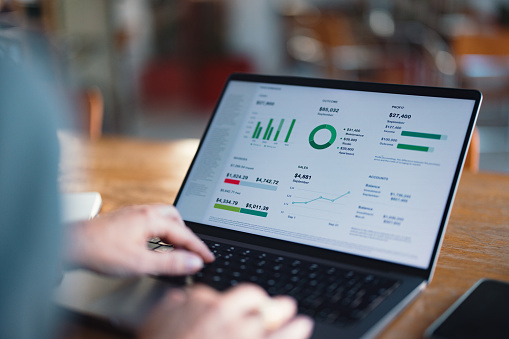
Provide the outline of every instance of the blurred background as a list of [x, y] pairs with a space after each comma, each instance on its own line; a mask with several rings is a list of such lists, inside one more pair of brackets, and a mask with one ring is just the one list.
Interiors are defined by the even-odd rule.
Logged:
[[483, 91], [484, 100], [478, 122], [480, 141], [480, 170], [509, 172], [509, 0], [187, 0], [0, 0], [0, 58], [9, 58], [15, 61], [37, 59], [37, 53], [31, 53], [25, 35], [28, 31], [46, 40], [55, 59], [55, 74], [72, 89], [73, 100], [81, 106], [69, 115], [80, 115], [84, 111], [91, 112], [85, 125], [94, 125], [93, 138], [111, 134], [162, 140], [200, 137], [210, 116], [225, 80], [231, 72], [247, 72], [422, 85], [473, 88]]

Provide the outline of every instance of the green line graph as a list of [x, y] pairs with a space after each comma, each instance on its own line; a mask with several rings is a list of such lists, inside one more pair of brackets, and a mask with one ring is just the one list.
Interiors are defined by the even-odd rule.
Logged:
[[312, 199], [308, 201], [296, 202], [292, 202], [292, 206], [294, 204], [308, 204], [315, 201], [319, 200], [323, 200], [327, 201], [332, 202], [332, 203], [341, 198], [351, 193], [350, 192], [350, 191], [347, 192], [335, 198], [331, 199], [320, 196], [316, 198]]

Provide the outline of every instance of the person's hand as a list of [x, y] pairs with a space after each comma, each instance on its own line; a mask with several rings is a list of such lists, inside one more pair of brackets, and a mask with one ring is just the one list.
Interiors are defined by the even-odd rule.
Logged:
[[[117, 276], [126, 276], [147, 274], [162, 275], [182, 275], [195, 273], [203, 267], [204, 262], [213, 262], [214, 256], [208, 248], [183, 222], [178, 212], [172, 205], [148, 205], [130, 207], [106, 214], [92, 220], [68, 226], [65, 254], [69, 264], [88, 268], [100, 273]], [[158, 237], [174, 245], [175, 250], [167, 253], [158, 253], [147, 249], [147, 240]]]
[[307, 338], [312, 334], [313, 323], [311, 319], [305, 316], [296, 316], [297, 304], [292, 298], [283, 296], [270, 298], [262, 288], [251, 284], [241, 284], [223, 293], [218, 292], [203, 285], [198, 285], [187, 290], [177, 289], [170, 291], [148, 317], [140, 333], [141, 339], [161, 339], [165, 338], [180, 339], [301, 339]]

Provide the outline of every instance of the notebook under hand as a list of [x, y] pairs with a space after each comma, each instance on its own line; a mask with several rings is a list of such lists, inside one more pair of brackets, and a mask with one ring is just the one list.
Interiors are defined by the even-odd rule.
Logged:
[[271, 294], [290, 294], [299, 300], [299, 311], [313, 316], [316, 322], [314, 338], [372, 337], [413, 299], [431, 279], [482, 96], [478, 91], [283, 77], [236, 74], [229, 78], [175, 202], [184, 220], [216, 252], [217, 260], [195, 276], [197, 280], [221, 289], [246, 281], [260, 284]]

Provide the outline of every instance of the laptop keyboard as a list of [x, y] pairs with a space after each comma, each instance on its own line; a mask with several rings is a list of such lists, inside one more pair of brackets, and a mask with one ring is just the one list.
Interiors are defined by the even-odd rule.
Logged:
[[[251, 282], [260, 285], [271, 295], [289, 295], [295, 298], [298, 302], [299, 313], [306, 314], [321, 322], [339, 326], [347, 326], [363, 318], [399, 286], [398, 280], [311, 262], [231, 245], [218, 242], [204, 240], [216, 257], [216, 261], [210, 264], [205, 265], [204, 269], [193, 276], [193, 281], [204, 283], [219, 290], [223, 290], [243, 282]], [[180, 278], [169, 278], [174, 282]]]

